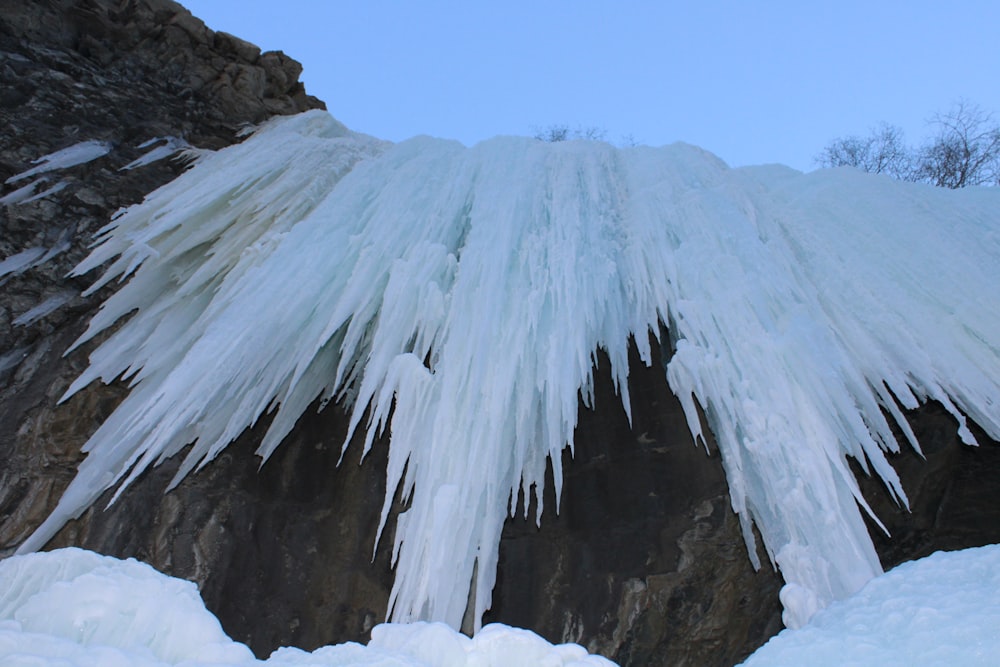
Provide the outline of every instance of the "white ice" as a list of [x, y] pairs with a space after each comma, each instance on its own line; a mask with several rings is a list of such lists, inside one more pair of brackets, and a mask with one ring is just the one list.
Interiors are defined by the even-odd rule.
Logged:
[[[8, 275], [17, 275], [33, 267], [43, 264], [71, 247], [72, 228], [67, 228], [50, 248], [40, 247], [33, 247], [14, 254], [0, 261], [0, 279]], [[0, 285], [4, 281], [0, 280]]]
[[34, 196], [36, 188], [41, 184], [48, 181], [47, 177], [43, 176], [20, 187], [8, 193], [0, 198], [0, 205], [10, 206], [24, 202]]
[[36, 176], [40, 176], [1, 197], [0, 205], [26, 204], [59, 192], [68, 185], [65, 181], [59, 181], [46, 189], [36, 192], [40, 185], [49, 181], [49, 177], [44, 174], [86, 163], [106, 155], [113, 147], [110, 142], [92, 140], [81, 142], [38, 158], [32, 161], [36, 166], [7, 178], [3, 183], [11, 185]]
[[91, 140], [78, 143], [38, 158], [32, 161], [36, 166], [8, 178], [5, 183], [12, 184], [39, 174], [70, 167], [85, 163], [106, 155], [113, 148], [110, 142]]
[[[918, 446], [900, 411], [936, 399], [957, 418], [963, 441], [974, 442], [965, 415], [1000, 440], [1000, 189], [942, 190], [841, 169], [802, 174], [783, 167], [732, 169], [705, 151], [686, 145], [617, 149], [602, 143], [499, 138], [471, 147], [421, 136], [394, 146], [349, 131], [322, 111], [269, 122], [245, 142], [212, 155], [111, 222], [78, 273], [111, 263], [98, 283], [131, 277], [94, 318], [84, 340], [138, 311], [91, 354], [91, 365], [69, 390], [125, 376], [133, 391], [84, 447], [89, 454], [53, 514], [20, 549], [38, 550], [65, 521], [83, 511], [100, 493], [193, 444], [177, 477], [208, 461], [267, 410], [277, 413], [259, 452], [266, 458], [313, 400], [342, 400], [368, 434], [391, 428], [384, 520], [397, 486], [411, 503], [395, 529], [396, 578], [391, 598], [393, 620], [440, 620], [458, 628], [471, 595], [475, 620], [490, 606], [501, 527], [521, 489], [540, 500], [548, 457], [559, 497], [561, 449], [572, 444], [580, 396], [589, 405], [596, 350], [605, 349], [626, 410], [629, 338], [649, 364], [648, 333], [670, 328], [668, 380], [684, 407], [692, 434], [701, 435], [700, 405], [719, 445], [732, 497], [754, 560], [752, 521], [787, 584], [782, 593], [787, 625], [800, 626], [815, 611], [854, 592], [881, 571], [858, 506], [864, 504], [846, 458], [854, 457], [905, 503], [905, 494], [883, 452], [898, 448], [885, 414]], [[360, 423], [370, 405], [371, 423]]]
[[1000, 648], [1000, 544], [954, 552], [939, 552], [918, 561], [906, 563], [873, 580], [849, 599], [834, 603], [818, 614], [802, 629], [782, 631], [743, 663], [743, 667], [840, 667], [847, 666], [900, 667], [938, 666], [957, 667], [991, 667], [997, 664]]
[[70, 301], [78, 294], [73, 290], [64, 290], [50, 296], [32, 308], [26, 311], [12, 321], [13, 326], [27, 326], [57, 310]]
[[[0, 197], [0, 205], [10, 206], [29, 203], [56, 193], [67, 187], [68, 182], [60, 181], [45, 189], [36, 192], [41, 185], [49, 181], [48, 173], [82, 164], [106, 155], [113, 147], [112, 143], [93, 140], [78, 143], [66, 148], [44, 156], [33, 161], [36, 166], [6, 179], [5, 184], [14, 184], [37, 175], [35, 179]], [[172, 156], [188, 162], [196, 162], [204, 152], [193, 147], [181, 138], [170, 136], [150, 139], [137, 147], [148, 150], [135, 160], [120, 168], [120, 171], [135, 169]]]
[[11, 667], [159, 667], [174, 665], [189, 667], [292, 667], [504, 667], [515, 665], [557, 667], [613, 667], [613, 663], [598, 656], [590, 656], [578, 645], [552, 645], [529, 631], [498, 625], [486, 626], [473, 640], [441, 624], [380, 625], [373, 628], [369, 646], [352, 643], [324, 647], [310, 653], [294, 648], [281, 648], [265, 661], [257, 661], [247, 647], [227, 637], [217, 619], [206, 610], [194, 583], [165, 576], [144, 563], [108, 557], [73, 548], [9, 558], [0, 562], [0, 664]]
[[32, 247], [8, 257], [0, 261], [0, 277], [10, 274], [18, 274], [37, 264], [46, 256], [47, 252], [46, 248], [42, 247]]
[[196, 149], [183, 139], [171, 136], [154, 138], [139, 145], [139, 149], [149, 149], [140, 156], [120, 169], [120, 171], [129, 170], [144, 166], [168, 157], [177, 156], [191, 160], [202, 155], [203, 151]]
[[[41, 191], [20, 199], [17, 199], [16, 202], [12, 201], [5, 203], [14, 203], [25, 204], [44, 198], [61, 191], [67, 187], [68, 183], [65, 181], [58, 181], [57, 183]], [[22, 191], [20, 189], [10, 194], [12, 195]], [[35, 183], [34, 181], [31, 185]]]

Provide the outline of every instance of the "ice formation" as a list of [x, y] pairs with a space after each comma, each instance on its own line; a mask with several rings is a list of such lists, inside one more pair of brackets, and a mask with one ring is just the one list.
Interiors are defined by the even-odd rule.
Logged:
[[369, 646], [352, 643], [322, 647], [310, 653], [294, 648], [280, 648], [265, 661], [257, 661], [247, 647], [226, 637], [217, 619], [206, 610], [194, 583], [169, 577], [136, 560], [123, 561], [78, 549], [62, 549], [51, 552], [16, 556], [0, 562], [0, 664], [40, 667], [165, 667], [172, 664], [187, 667], [506, 667], [510, 665], [543, 665], [553, 667], [613, 667], [613, 663], [573, 644], [551, 645], [530, 631], [499, 625], [487, 626], [472, 640], [440, 623], [386, 624], [373, 627]]
[[204, 152], [193, 147], [181, 138], [170, 136], [165, 137], [156, 137], [140, 144], [138, 149], [149, 149], [139, 157], [122, 167], [119, 171], [131, 170], [170, 157], [178, 157], [188, 162], [196, 160]]
[[[846, 457], [874, 470], [903, 502], [906, 498], [883, 452], [898, 448], [885, 414], [918, 446], [900, 411], [937, 399], [956, 417], [963, 441], [974, 443], [964, 415], [1000, 440], [1000, 189], [942, 190], [841, 169], [803, 174], [780, 166], [732, 169], [705, 151], [685, 145], [617, 149], [597, 142], [546, 143], [524, 138], [498, 138], [470, 147], [423, 137], [393, 145], [350, 132], [322, 111], [268, 122], [244, 143], [203, 157], [198, 165], [112, 220], [78, 274], [111, 262], [99, 284], [131, 277], [93, 319], [84, 341], [134, 310], [135, 314], [91, 354], [91, 365], [69, 390], [125, 376], [132, 393], [84, 446], [89, 455], [54, 512], [20, 550], [38, 550], [61, 525], [87, 508], [104, 489], [123, 484], [195, 441], [176, 478], [209, 460], [266, 411], [277, 413], [259, 453], [266, 458], [314, 399], [353, 405], [353, 427], [391, 431], [384, 523], [396, 487], [411, 501], [396, 530], [392, 619], [461, 622], [471, 591], [476, 621], [490, 604], [501, 527], [521, 491], [540, 499], [547, 457], [559, 492], [561, 449], [572, 444], [579, 397], [589, 402], [597, 349], [606, 350], [626, 411], [629, 340], [650, 363], [649, 332], [669, 329], [667, 379], [683, 403], [692, 434], [701, 435], [699, 405], [716, 437], [752, 559], [754, 521], [787, 584], [781, 594], [788, 626], [800, 625], [817, 609], [854, 592], [881, 570], [859, 509], [864, 504]], [[372, 423], [360, 424], [369, 405]]]
[[9, 206], [17, 204], [27, 203], [61, 190], [60, 184], [36, 194], [35, 191], [39, 185], [44, 183], [48, 180], [45, 176], [38, 179], [16, 189], [12, 191], [0, 198], [0, 205], [4, 205]]
[[57, 310], [70, 301], [78, 294], [73, 290], [63, 290], [49, 297], [34, 307], [23, 313], [12, 321], [13, 326], [27, 326]]
[[49, 248], [39, 247], [32, 247], [8, 257], [0, 261], [0, 286], [8, 280], [7, 276], [16, 276], [34, 267], [45, 263], [71, 247], [70, 239], [72, 235], [73, 229], [67, 227], [53, 245]]
[[36, 166], [7, 178], [4, 183], [12, 184], [34, 176], [52, 171], [64, 169], [95, 160], [107, 154], [112, 148], [112, 144], [104, 141], [84, 141], [40, 157], [32, 161]]
[[8, 257], [0, 261], [0, 278], [10, 274], [16, 275], [31, 267], [41, 262], [47, 253], [46, 248], [40, 247], [32, 247]]
[[38, 187], [48, 181], [49, 177], [43, 174], [68, 168], [89, 162], [105, 155], [112, 150], [112, 143], [100, 141], [84, 141], [40, 157], [33, 161], [36, 166], [7, 178], [3, 183], [11, 185], [35, 176], [40, 176], [0, 198], [0, 205], [24, 204], [43, 198], [60, 191], [66, 187], [67, 183], [60, 181], [40, 192], [35, 192]]

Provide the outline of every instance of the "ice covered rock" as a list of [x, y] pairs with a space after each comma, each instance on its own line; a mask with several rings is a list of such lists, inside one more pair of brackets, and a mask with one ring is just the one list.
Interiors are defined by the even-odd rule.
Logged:
[[733, 169], [693, 146], [617, 149], [601, 143], [499, 138], [472, 147], [423, 137], [392, 146], [346, 129], [323, 111], [271, 121], [244, 143], [216, 153], [111, 222], [79, 273], [113, 260], [99, 283], [132, 276], [92, 322], [84, 341], [132, 311], [139, 311], [100, 346], [70, 393], [97, 379], [128, 378], [133, 392], [87, 444], [88, 457], [57, 508], [21, 549], [33, 550], [113, 484], [131, 479], [193, 442], [174, 481], [211, 459], [269, 410], [277, 413], [258, 452], [266, 459], [313, 400], [340, 400], [353, 407], [352, 427], [367, 427], [366, 451], [377, 431], [392, 429], [383, 525], [397, 487], [410, 504], [395, 529], [397, 575], [390, 603], [393, 619], [461, 622], [474, 572], [473, 619], [490, 606], [501, 526], [520, 498], [541, 510], [546, 461], [551, 462], [558, 504], [562, 448], [572, 445], [579, 396], [590, 403], [596, 349], [606, 353], [626, 411], [629, 340], [635, 341], [642, 362], [652, 363], [648, 337], [666, 325], [674, 352], [665, 371], [695, 437], [701, 437], [700, 407], [717, 439], [751, 558], [756, 559], [752, 522], [786, 581], [786, 623], [798, 626], [830, 601], [850, 595], [881, 570], [858, 505], [866, 506], [847, 459], [877, 474], [903, 503], [906, 496], [884, 454], [898, 449], [892, 422], [919, 448], [900, 410], [934, 399], [954, 415], [964, 442], [974, 444], [966, 414], [994, 438], [1000, 437], [999, 313], [991, 307], [1000, 251], [1000, 193], [990, 189], [951, 192], [837, 169], [806, 174], [778, 167]]

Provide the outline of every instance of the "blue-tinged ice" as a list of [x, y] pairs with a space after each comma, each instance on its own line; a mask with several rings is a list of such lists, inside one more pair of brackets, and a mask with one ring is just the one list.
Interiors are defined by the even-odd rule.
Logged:
[[37, 264], [42, 262], [47, 254], [47, 249], [43, 247], [33, 247], [19, 252], [0, 261], [0, 278], [9, 275], [17, 275]]
[[27, 326], [45, 317], [54, 312], [69, 302], [78, 295], [75, 290], [63, 290], [50, 296], [35, 306], [24, 312], [12, 321], [12, 325], [17, 326]]
[[119, 171], [132, 170], [166, 158], [173, 157], [188, 161], [195, 161], [205, 152], [188, 144], [184, 139], [172, 136], [165, 137], [156, 137], [140, 144], [138, 149], [146, 149], [142, 155], [119, 169]]
[[674, 352], [666, 371], [696, 437], [701, 434], [699, 405], [716, 437], [752, 559], [756, 560], [752, 523], [787, 584], [782, 592], [786, 624], [796, 627], [833, 600], [848, 596], [881, 571], [858, 505], [865, 506], [846, 457], [875, 472], [903, 503], [906, 496], [883, 452], [898, 448], [886, 415], [918, 446], [900, 411], [936, 399], [957, 418], [963, 441], [973, 444], [966, 417], [1000, 440], [1000, 189], [943, 190], [840, 169], [803, 174], [781, 167], [731, 169], [707, 152], [687, 145], [617, 149], [603, 143], [497, 138], [472, 147], [423, 137], [394, 145], [350, 132], [322, 111], [269, 122], [243, 143], [204, 157], [195, 167], [112, 220], [77, 273], [108, 266], [98, 285], [130, 276], [129, 282], [105, 303], [82, 341], [138, 311], [91, 354], [91, 365], [70, 390], [124, 376], [132, 393], [84, 446], [89, 454], [56, 510], [20, 550], [35, 550], [106, 490], [193, 444], [176, 479], [210, 460], [268, 409], [277, 413], [259, 451], [266, 458], [315, 399], [342, 401], [352, 408], [352, 426], [367, 429], [367, 448], [380, 428], [392, 430], [383, 525], [397, 487], [411, 503], [395, 529], [396, 578], [391, 598], [393, 620], [439, 620], [458, 627], [471, 597], [476, 624], [491, 601], [501, 527], [519, 495], [540, 499], [548, 458], [559, 495], [562, 448], [572, 445], [579, 397], [590, 403], [597, 349], [606, 350], [626, 411], [629, 339], [649, 364], [648, 334], [666, 323]]
[[64, 169], [86, 163], [102, 157], [111, 151], [112, 147], [111, 142], [93, 140], [80, 142], [33, 160], [34, 167], [14, 175], [5, 180], [5, 184], [12, 184], [39, 174]]

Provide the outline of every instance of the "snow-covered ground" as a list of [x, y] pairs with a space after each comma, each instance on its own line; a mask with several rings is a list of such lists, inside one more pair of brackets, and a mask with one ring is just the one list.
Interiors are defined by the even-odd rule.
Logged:
[[310, 653], [294, 648], [280, 648], [265, 661], [257, 661], [247, 647], [226, 637], [217, 619], [206, 610], [194, 584], [161, 574], [149, 566], [131, 559], [124, 561], [75, 548], [12, 557], [0, 562], [0, 665], [7, 667], [232, 667], [356, 667], [610, 667], [614, 664], [575, 645], [551, 645], [530, 631], [494, 624], [483, 628], [472, 640], [441, 623], [387, 624], [374, 627], [368, 646], [352, 643], [323, 647]]
[[850, 599], [836, 602], [814, 616], [808, 625], [796, 630], [784, 630], [743, 663], [743, 667], [930, 667], [991, 667], [1000, 664], [1000, 544], [955, 552], [938, 552], [924, 559], [903, 564], [870, 582]]
[[698, 437], [700, 404], [720, 447], [733, 503], [751, 546], [753, 521], [787, 584], [782, 592], [786, 625], [800, 626], [817, 610], [856, 591], [882, 571], [861, 514], [865, 505], [847, 458], [874, 472], [905, 502], [905, 494], [883, 452], [898, 449], [890, 420], [919, 448], [900, 410], [936, 399], [956, 418], [963, 441], [973, 444], [966, 417], [1000, 440], [1000, 187], [955, 192], [841, 169], [804, 174], [778, 166], [732, 169], [704, 150], [686, 145], [618, 149], [599, 142], [547, 142], [504, 136], [471, 147], [421, 136], [395, 145], [350, 131], [321, 110], [269, 121], [244, 143], [205, 156], [189, 171], [113, 219], [78, 272], [110, 266], [97, 283], [132, 276], [93, 319], [85, 340], [134, 313], [99, 346], [70, 394], [95, 379], [127, 378], [132, 392], [85, 446], [88, 455], [54, 513], [21, 548], [38, 550], [68, 518], [78, 515], [104, 491], [191, 445], [177, 478], [214, 457], [267, 410], [277, 412], [259, 453], [266, 458], [316, 398], [353, 403], [353, 427], [391, 430], [384, 519], [398, 488], [409, 503], [395, 530], [396, 577], [391, 599], [393, 620], [440, 620], [458, 628], [472, 591], [476, 623], [491, 603], [501, 528], [520, 492], [541, 502], [548, 458], [559, 497], [562, 448], [571, 446], [580, 396], [590, 399], [596, 350], [605, 349], [626, 410], [629, 340], [649, 364], [648, 334], [667, 324], [674, 352], [665, 373]]
[[[165, 576], [134, 560], [123, 561], [74, 548], [16, 557], [0, 561], [0, 663], [6, 667], [249, 667], [253, 665], [336, 667], [609, 667], [614, 664], [575, 645], [551, 645], [529, 631], [498, 625], [485, 626], [472, 640], [439, 623], [387, 624], [374, 627], [368, 646], [351, 643], [324, 647], [310, 653], [293, 648], [278, 649], [267, 661], [256, 661], [246, 646], [230, 640], [203, 604], [194, 584]], [[817, 614], [806, 627], [783, 631], [742, 664], [746, 667], [925, 667], [992, 667], [1000, 662], [1000, 544], [965, 551], [941, 553], [899, 567], [869, 582], [861, 591]]]

